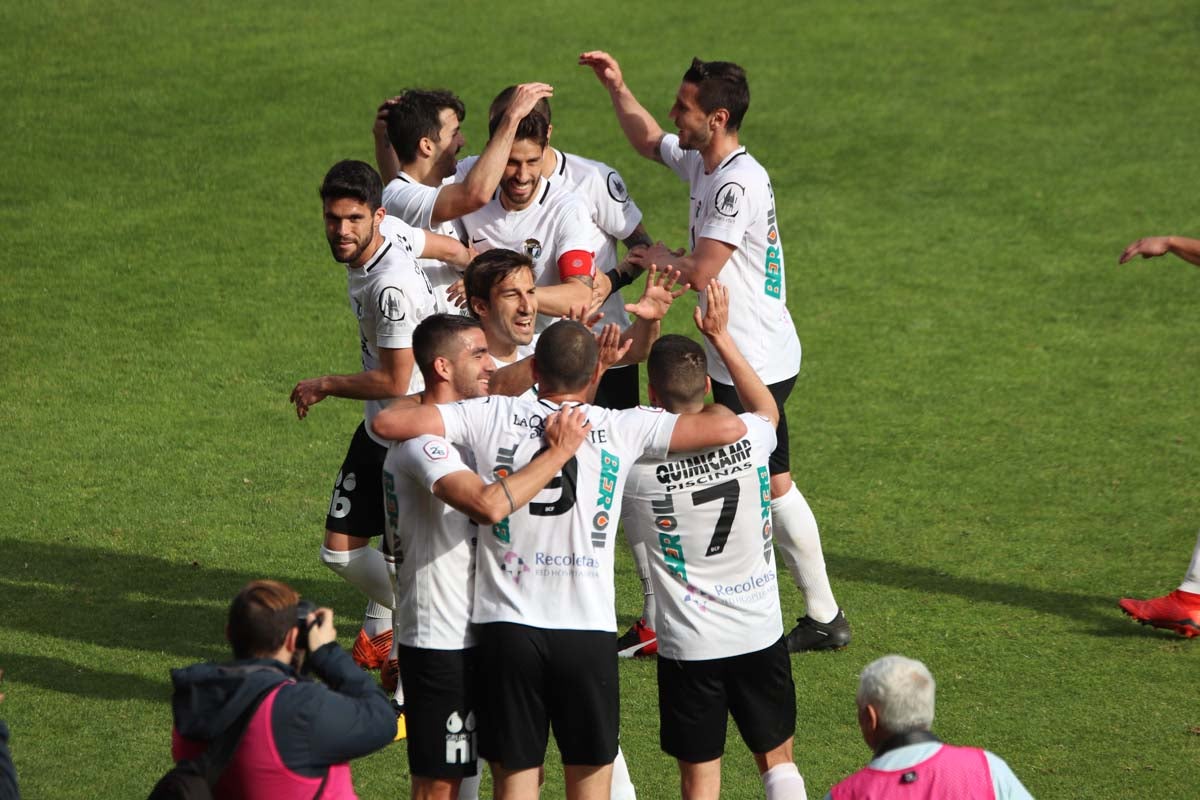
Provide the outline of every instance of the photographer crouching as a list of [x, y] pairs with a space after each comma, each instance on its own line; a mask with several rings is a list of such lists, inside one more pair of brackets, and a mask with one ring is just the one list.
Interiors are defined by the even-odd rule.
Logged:
[[[231, 602], [226, 634], [236, 660], [223, 664], [203, 663], [172, 671], [174, 728], [172, 738], [173, 759], [195, 759], [211, 747], [208, 758], [225, 764], [210, 772], [214, 796], [258, 800], [320, 797], [329, 800], [355, 797], [348, 761], [385, 747], [396, 736], [396, 717], [386, 696], [337, 644], [331, 609], [314, 609], [291, 588], [277, 581], [259, 580], [246, 585]], [[319, 682], [300, 677], [301, 673], [319, 678]]]

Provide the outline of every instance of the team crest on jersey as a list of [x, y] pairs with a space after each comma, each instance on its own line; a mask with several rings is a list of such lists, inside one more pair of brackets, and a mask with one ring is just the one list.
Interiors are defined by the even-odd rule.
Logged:
[[536, 239], [530, 238], [525, 240], [523, 247], [525, 254], [534, 260], [539, 259], [542, 253], [542, 244]]
[[379, 309], [384, 317], [392, 321], [401, 321], [405, 318], [405, 314], [402, 303], [404, 296], [403, 291], [396, 287], [390, 286], [383, 289], [379, 296]]
[[523, 558], [513, 551], [509, 550], [504, 555], [503, 562], [501, 565], [501, 570], [512, 579], [515, 584], [520, 584], [522, 576], [532, 570], [526, 563]]
[[448, 457], [448, 449], [442, 442], [432, 441], [425, 444], [422, 449], [430, 460], [441, 460]]
[[715, 195], [714, 204], [716, 211], [723, 216], [734, 217], [739, 213], [744, 198], [745, 190], [743, 186], [734, 182], [728, 182], [719, 189]]
[[610, 171], [607, 176], [606, 183], [608, 192], [613, 200], [622, 204], [628, 202], [629, 198], [625, 184], [618, 174], [614, 171]]

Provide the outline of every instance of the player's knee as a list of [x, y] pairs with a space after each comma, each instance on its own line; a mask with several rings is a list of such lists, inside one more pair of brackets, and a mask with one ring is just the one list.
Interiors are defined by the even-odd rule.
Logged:
[[[363, 540], [366, 544], [348, 548], [330, 547], [327, 534], [327, 543], [320, 548], [320, 562], [335, 572], [339, 573], [345, 570], [354, 559], [360, 555], [359, 551], [368, 544], [370, 540]], [[352, 537], [342, 537], [348, 539]]]

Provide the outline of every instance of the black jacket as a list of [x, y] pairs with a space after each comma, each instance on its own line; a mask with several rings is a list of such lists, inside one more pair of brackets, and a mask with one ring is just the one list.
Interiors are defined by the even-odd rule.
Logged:
[[[172, 703], [175, 728], [186, 739], [208, 742], [222, 733], [265, 690], [289, 679], [300, 680], [279, 690], [272, 711], [272, 728], [280, 755], [288, 769], [307, 777], [322, 777], [329, 765], [345, 762], [380, 749], [395, 739], [396, 718], [388, 699], [371, 678], [335, 643], [329, 643], [308, 655], [309, 670], [324, 683], [297, 678], [293, 668], [270, 659], [241, 660], [224, 664], [203, 663], [171, 671], [174, 688]], [[245, 667], [255, 665], [268, 668], [246, 672]]]
[[0, 800], [19, 800], [19, 793], [15, 768], [7, 746], [9, 731], [4, 721], [0, 720]]

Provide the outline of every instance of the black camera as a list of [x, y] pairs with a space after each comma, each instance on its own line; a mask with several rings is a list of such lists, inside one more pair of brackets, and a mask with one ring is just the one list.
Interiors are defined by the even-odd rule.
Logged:
[[306, 651], [308, 647], [308, 633], [312, 627], [321, 623], [323, 615], [318, 615], [310, 624], [307, 618], [309, 614], [316, 610], [316, 606], [310, 601], [301, 598], [297, 606], [297, 616], [296, 627], [297, 631], [296, 650], [301, 651]]

